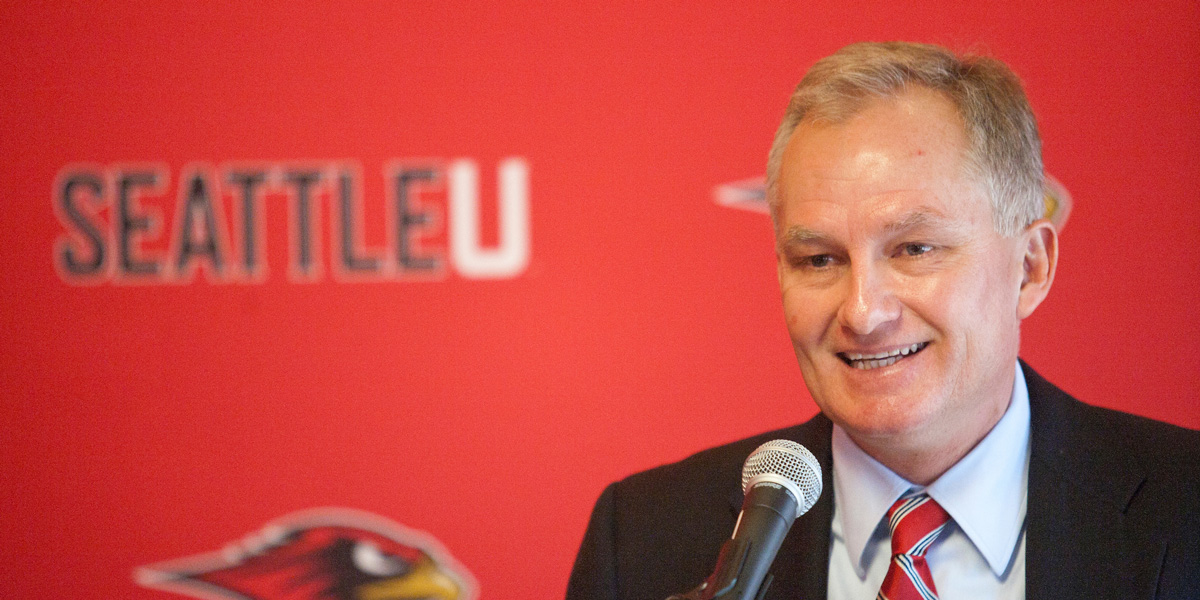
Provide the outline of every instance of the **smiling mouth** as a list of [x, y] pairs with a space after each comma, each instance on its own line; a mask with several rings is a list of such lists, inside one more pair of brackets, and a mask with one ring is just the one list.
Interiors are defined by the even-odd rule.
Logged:
[[892, 365], [901, 360], [914, 355], [918, 353], [928, 346], [930, 342], [920, 342], [893, 351], [874, 354], [865, 354], [840, 352], [836, 355], [848, 365], [859, 370], [868, 370]]

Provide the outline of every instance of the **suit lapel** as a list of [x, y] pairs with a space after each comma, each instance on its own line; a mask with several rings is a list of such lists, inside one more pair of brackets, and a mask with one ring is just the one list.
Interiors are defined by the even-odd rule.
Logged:
[[1088, 414], [1089, 408], [1066, 395], [1022, 363], [1030, 393], [1031, 413], [1031, 445], [1026, 540], [1026, 597], [1032, 600], [1043, 598], [1152, 598], [1165, 547], [1143, 539], [1126, 524], [1126, 512], [1145, 479], [1136, 464], [1123, 454], [1109, 450], [1105, 439], [1119, 432], [1100, 431]]

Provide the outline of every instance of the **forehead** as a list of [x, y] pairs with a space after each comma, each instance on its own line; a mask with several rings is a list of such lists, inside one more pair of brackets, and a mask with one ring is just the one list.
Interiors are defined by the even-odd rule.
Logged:
[[[895, 222], [990, 221], [990, 205], [976, 178], [966, 168], [967, 139], [963, 122], [954, 105], [941, 93], [917, 87], [893, 98], [871, 100], [850, 118], [835, 123], [802, 121], [791, 137], [782, 157], [778, 182], [778, 223], [780, 231], [796, 226], [814, 229], [830, 224], [821, 221], [879, 222], [882, 227], [895, 228]], [[936, 216], [941, 219], [916, 218], [912, 215]]]

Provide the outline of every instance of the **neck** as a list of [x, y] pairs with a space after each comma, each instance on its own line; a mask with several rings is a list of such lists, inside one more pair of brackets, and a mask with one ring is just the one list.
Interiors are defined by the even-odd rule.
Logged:
[[959, 461], [980, 441], [975, 439], [969, 446], [947, 448], [921, 448], [898, 450], [891, 446], [881, 447], [874, 446], [868, 441], [861, 441], [851, 436], [852, 440], [869, 455], [909, 482], [924, 486], [930, 485]]

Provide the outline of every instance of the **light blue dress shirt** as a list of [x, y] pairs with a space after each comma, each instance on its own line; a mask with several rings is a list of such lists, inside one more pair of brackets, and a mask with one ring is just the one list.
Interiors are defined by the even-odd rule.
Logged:
[[829, 600], [874, 600], [890, 563], [890, 537], [884, 516], [894, 501], [911, 491], [924, 491], [937, 501], [953, 519], [926, 554], [940, 600], [968, 600], [987, 599], [1024, 600], [1025, 594], [1025, 526], [1030, 438], [1029, 392], [1022, 372], [1018, 364], [1010, 404], [1002, 418], [976, 447], [927, 488], [910, 483], [862, 451], [840, 427], [834, 426], [832, 442], [834, 506], [832, 521], [828, 592]]

